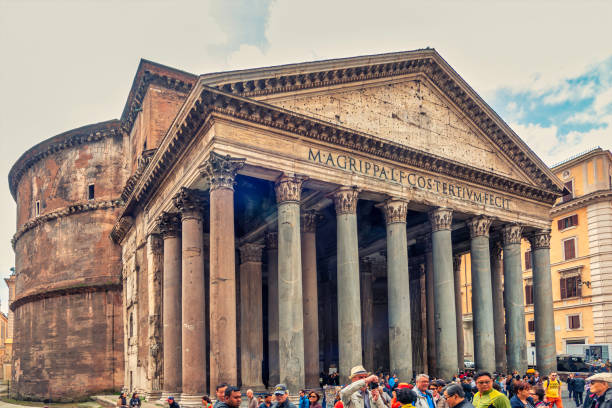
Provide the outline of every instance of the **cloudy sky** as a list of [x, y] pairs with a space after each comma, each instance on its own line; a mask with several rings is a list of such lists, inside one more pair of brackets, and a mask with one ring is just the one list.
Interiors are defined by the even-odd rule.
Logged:
[[[432, 47], [492, 106], [546, 163], [550, 165], [595, 146], [612, 149], [612, 1], [515, 0], [433, 1], [238, 0], [202, 1], [56, 1], [0, 0], [0, 138], [1, 142], [0, 187], [4, 199], [0, 201], [0, 276], [6, 276], [15, 262], [10, 240], [15, 231], [15, 205], [8, 188], [7, 176], [11, 166], [26, 149], [51, 136], [76, 127], [120, 117], [140, 57], [198, 74], [224, 70]], [[7, 287], [0, 281], [2, 310], [7, 311]]]

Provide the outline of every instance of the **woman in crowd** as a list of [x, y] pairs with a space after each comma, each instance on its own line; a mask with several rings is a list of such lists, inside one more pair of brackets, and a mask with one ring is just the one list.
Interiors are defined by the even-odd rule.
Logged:
[[127, 396], [126, 392], [121, 392], [121, 393], [117, 401], [117, 407], [120, 408], [128, 408], [127, 400]]
[[137, 392], [134, 392], [131, 399], [130, 400], [130, 408], [140, 408], [141, 406], [141, 401], [139, 397]]
[[308, 395], [309, 407], [310, 408], [322, 408], [321, 404], [319, 403], [320, 397], [318, 393], [314, 391], [310, 391]]
[[531, 396], [530, 397], [532, 386], [525, 381], [515, 381], [514, 388], [515, 394], [510, 400], [511, 408], [535, 408], [535, 402]]

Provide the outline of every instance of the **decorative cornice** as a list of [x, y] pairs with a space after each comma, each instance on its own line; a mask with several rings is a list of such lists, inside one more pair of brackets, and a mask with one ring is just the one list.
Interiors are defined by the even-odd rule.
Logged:
[[550, 247], [551, 229], [547, 229], [545, 230], [540, 230], [533, 233], [528, 237], [531, 245], [531, 250], [534, 251], [538, 249], [549, 249]]
[[180, 235], [181, 227], [181, 218], [179, 214], [175, 213], [163, 212], [158, 218], [158, 224], [160, 232], [163, 238], [175, 238]]
[[198, 190], [190, 189], [182, 186], [179, 191], [172, 199], [174, 206], [180, 211], [182, 219], [196, 215], [197, 217], [201, 219], [202, 214], [206, 209], [207, 200], [203, 193]]
[[9, 306], [10, 310], [14, 312], [18, 307], [31, 302], [51, 298], [69, 295], [107, 291], [116, 291], [121, 292], [122, 288], [122, 283], [107, 283], [105, 284], [100, 284], [62, 288], [32, 294], [21, 297], [12, 302]]
[[358, 198], [359, 193], [361, 190], [355, 186], [350, 187], [341, 187], [329, 194], [329, 198], [333, 198], [335, 206], [336, 215], [351, 214], [356, 214]]
[[432, 210], [428, 213], [431, 225], [432, 232], [435, 232], [443, 230], [450, 230], [452, 223], [452, 215], [453, 211], [449, 208], [439, 208]]
[[265, 238], [266, 246], [267, 250], [277, 250], [278, 248], [278, 235], [276, 231], [269, 231], [265, 233]]
[[211, 150], [210, 156], [204, 165], [200, 167], [200, 172], [209, 182], [211, 191], [217, 189], [224, 188], [233, 190], [237, 173], [245, 164], [245, 159], [239, 158], [233, 158], [229, 155], [223, 156]]
[[142, 175], [147, 166], [150, 162], [154, 154], [157, 149], [148, 149], [150, 150], [143, 151], [141, 155], [138, 159], [137, 168], [133, 175], [129, 177], [124, 187], [121, 196], [122, 201], [126, 201], [132, 193], [138, 181]]
[[408, 208], [408, 203], [406, 200], [393, 198], [387, 200], [383, 203], [376, 205], [383, 209], [384, 214], [385, 218], [387, 224], [400, 223], [406, 223], [406, 220]]
[[127, 233], [130, 230], [134, 223], [134, 219], [130, 216], [125, 215], [120, 217], [113, 227], [110, 235], [112, 240], [117, 244], [121, 244]]
[[314, 210], [309, 210], [302, 212], [300, 223], [301, 228], [301, 232], [306, 233], [316, 233], [316, 227], [317, 223], [321, 221], [323, 217], [320, 213]]
[[470, 236], [473, 240], [473, 238], [481, 236], [489, 238], [489, 231], [492, 221], [491, 217], [481, 216], [477, 216], [468, 220], [466, 223], [470, 232]]
[[301, 198], [301, 193], [302, 185], [306, 178], [300, 176], [290, 177], [283, 174], [276, 180], [275, 185], [276, 199], [278, 204], [289, 202], [299, 202]]
[[580, 197], [575, 198], [569, 201], [560, 203], [554, 206], [550, 211], [551, 217], [557, 216], [568, 212], [573, 211], [584, 206], [608, 200], [612, 201], [612, 190], [600, 190], [585, 195]]
[[242, 264], [250, 262], [254, 262], [261, 263], [262, 261], [262, 250], [264, 246], [260, 244], [251, 243], [247, 243], [239, 247], [240, 253], [240, 260]]
[[17, 161], [10, 170], [8, 178], [10, 191], [14, 199], [16, 199], [17, 186], [21, 178], [29, 168], [39, 161], [53, 154], [69, 148], [73, 148], [84, 144], [97, 142], [104, 139], [123, 135], [118, 119], [85, 126], [65, 132], [44, 141], [27, 150]]
[[503, 246], [514, 244], [521, 244], [523, 227], [519, 225], [513, 224], [515, 225], [506, 225], [502, 228]]
[[105, 209], [119, 207], [123, 205], [122, 201], [118, 199], [114, 200], [92, 201], [77, 203], [66, 207], [60, 208], [32, 219], [27, 222], [20, 227], [11, 239], [11, 243], [14, 249], [17, 242], [25, 233], [34, 228], [50, 221], [68, 216], [85, 212]]

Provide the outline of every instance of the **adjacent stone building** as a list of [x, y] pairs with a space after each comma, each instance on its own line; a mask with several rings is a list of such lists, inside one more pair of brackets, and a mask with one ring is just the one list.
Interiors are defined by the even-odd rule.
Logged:
[[[490, 247], [504, 252], [505, 289], [522, 294], [521, 239], [528, 236], [533, 249], [538, 365], [544, 374], [554, 368], [554, 333], [550, 275], [550, 210], [564, 186], [543, 163], [433, 49], [217, 73], [197, 76], [142, 60], [120, 120], [69, 131], [27, 151], [10, 172], [11, 190], [18, 204], [16, 297], [10, 308], [16, 312], [15, 379], [17, 396], [67, 398], [123, 386], [145, 392], [152, 398], [172, 392], [185, 404], [196, 403], [220, 381], [258, 389], [283, 381], [292, 390], [317, 385], [319, 371], [336, 365], [344, 379], [356, 363], [397, 372], [403, 379], [423, 370], [448, 378], [461, 367], [457, 258], [469, 252], [473, 260], [476, 363], [480, 368], [494, 370], [496, 340], [493, 335], [491, 264]], [[524, 317], [521, 303], [504, 305], [509, 324], [509, 366], [525, 369]], [[54, 311], [42, 317], [41, 308]], [[34, 319], [46, 319], [42, 327]]]

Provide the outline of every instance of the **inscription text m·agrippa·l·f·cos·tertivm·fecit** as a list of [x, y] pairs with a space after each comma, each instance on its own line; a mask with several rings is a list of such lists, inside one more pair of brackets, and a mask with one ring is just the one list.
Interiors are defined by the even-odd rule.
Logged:
[[308, 160], [325, 166], [353, 172], [399, 184], [406, 185], [423, 190], [457, 199], [465, 200], [506, 210], [510, 210], [510, 199], [501, 196], [490, 192], [477, 190], [467, 186], [440, 180], [433, 177], [399, 169], [381, 164], [343, 154], [337, 154], [309, 148]]

